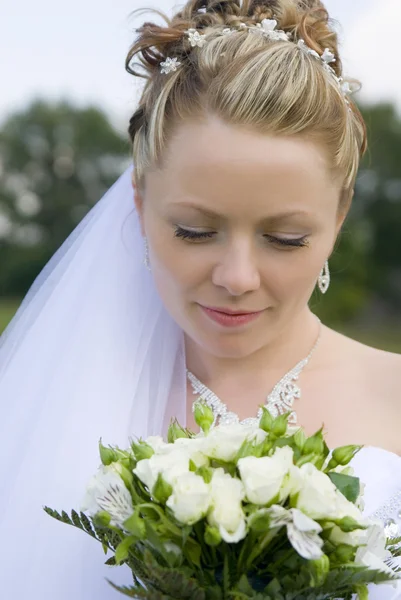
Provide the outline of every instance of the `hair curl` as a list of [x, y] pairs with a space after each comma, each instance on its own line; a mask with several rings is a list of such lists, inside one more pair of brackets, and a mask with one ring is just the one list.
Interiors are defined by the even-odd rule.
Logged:
[[[323, 143], [328, 151], [333, 176], [341, 178], [342, 188], [340, 206], [348, 208], [361, 158], [366, 149], [366, 128], [361, 114], [354, 101], [347, 104], [334, 78], [325, 71], [319, 61], [300, 51], [295, 43], [272, 42], [240, 28], [241, 22], [251, 26], [265, 19], [277, 19], [279, 29], [292, 34], [294, 40], [302, 39], [321, 56], [327, 47], [337, 57], [333, 67], [338, 77], [342, 77], [342, 64], [339, 56], [337, 35], [332, 28], [328, 13], [320, 0], [191, 0], [171, 19], [158, 10], [149, 11], [163, 18], [165, 26], [146, 21], [137, 31], [137, 37], [126, 58], [126, 67], [129, 73], [146, 79], [139, 105], [130, 121], [129, 132], [133, 145], [135, 180], [138, 187], [143, 187], [146, 168], [163, 165], [164, 152], [174, 125], [186, 119], [203, 119], [212, 113], [231, 125], [243, 125], [268, 134], [301, 135]], [[207, 43], [201, 47], [192, 48], [185, 31], [192, 27], [207, 35]], [[165, 75], [160, 72], [160, 64], [168, 57], [177, 57], [181, 64], [177, 71]], [[225, 36], [220, 33], [226, 27], [239, 29], [235, 33]]]

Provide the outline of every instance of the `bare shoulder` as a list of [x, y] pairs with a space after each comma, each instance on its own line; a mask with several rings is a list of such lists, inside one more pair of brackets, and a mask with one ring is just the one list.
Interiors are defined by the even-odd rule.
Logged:
[[353, 339], [331, 329], [326, 328], [327, 341], [331, 344], [335, 359], [347, 364], [349, 369], [361, 374], [369, 385], [371, 390], [376, 393], [380, 390], [382, 396], [389, 398], [394, 399], [400, 407], [401, 414], [401, 354], [390, 352], [372, 347]]

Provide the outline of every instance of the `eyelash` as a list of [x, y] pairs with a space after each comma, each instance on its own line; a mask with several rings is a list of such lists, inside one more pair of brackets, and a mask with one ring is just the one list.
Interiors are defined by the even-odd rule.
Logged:
[[[198, 232], [187, 230], [177, 226], [175, 230], [175, 237], [190, 241], [203, 240], [212, 238], [215, 234], [215, 232]], [[302, 247], [307, 247], [309, 244], [306, 236], [297, 239], [283, 238], [277, 238], [266, 234], [264, 237], [273, 243], [283, 246], [295, 248]]]

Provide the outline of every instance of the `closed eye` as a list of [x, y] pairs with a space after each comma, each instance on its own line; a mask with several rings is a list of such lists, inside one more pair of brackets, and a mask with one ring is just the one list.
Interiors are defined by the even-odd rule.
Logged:
[[306, 235], [299, 238], [280, 238], [266, 234], [264, 236], [269, 242], [280, 245], [290, 247], [305, 247], [309, 246], [309, 243]]
[[175, 229], [175, 237], [187, 240], [197, 240], [208, 239], [214, 236], [216, 232], [212, 231], [196, 231], [187, 229], [177, 226]]
[[[175, 231], [175, 237], [191, 241], [200, 241], [210, 239], [215, 236], [217, 232], [213, 231], [196, 231], [189, 229], [185, 229], [179, 226], [176, 226]], [[299, 238], [281, 238], [267, 234], [266, 233], [263, 237], [271, 243], [289, 248], [304, 247], [309, 246], [307, 236], [303, 236]]]

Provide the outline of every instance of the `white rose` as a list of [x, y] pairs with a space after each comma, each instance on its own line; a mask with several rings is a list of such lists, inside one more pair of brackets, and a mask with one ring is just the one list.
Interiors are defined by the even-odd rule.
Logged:
[[181, 475], [189, 472], [189, 459], [188, 454], [185, 450], [181, 451], [177, 448], [176, 451], [162, 454], [155, 454], [148, 459], [144, 459], [138, 462], [136, 467], [133, 472], [148, 488], [151, 493], [160, 473], [168, 484], [173, 485], [174, 481]]
[[282, 490], [286, 489], [288, 495], [293, 488], [291, 481], [289, 481], [288, 476], [293, 468], [293, 450], [288, 447], [278, 448], [272, 457], [262, 457], [258, 458], [252, 456], [243, 458], [238, 461], [238, 466], [243, 484], [244, 484], [248, 501], [258, 505], [265, 505], [269, 503], [279, 495]]
[[178, 438], [174, 443], [175, 448], [185, 449], [188, 453], [189, 459], [193, 461], [197, 468], [209, 465], [209, 458], [205, 455], [204, 450], [204, 438]]
[[298, 494], [295, 506], [313, 519], [341, 519], [345, 517], [350, 517], [362, 523], [362, 515], [356, 506], [345, 498], [326, 474], [320, 471], [312, 464], [310, 463], [301, 466], [300, 471], [302, 479], [301, 487]]
[[189, 472], [178, 476], [173, 485], [173, 492], [168, 499], [166, 504], [172, 511], [179, 522], [186, 524], [191, 525], [203, 518], [206, 514], [209, 508], [211, 500], [210, 489], [210, 484], [206, 484], [202, 477], [192, 472]]
[[221, 536], [224, 541], [228, 543], [236, 543], [245, 537], [247, 531], [245, 517], [242, 507], [242, 501], [245, 496], [244, 486], [240, 480], [232, 477], [222, 469], [218, 468], [213, 473], [211, 484], [211, 509], [208, 515], [208, 520], [211, 525], [218, 528]]
[[170, 446], [164, 440], [161, 436], [150, 436], [144, 441], [153, 449], [155, 453], [162, 453], [165, 448], [165, 447]]
[[247, 426], [236, 423], [228, 425], [221, 425], [214, 427], [204, 439], [203, 451], [208, 457], [213, 458], [227, 462], [230, 462], [234, 460], [240, 448], [245, 440], [255, 440], [256, 443], [263, 441], [267, 434], [256, 426], [252, 425]]
[[109, 513], [111, 517], [111, 524], [114, 526], [121, 526], [123, 522], [131, 516], [134, 510], [131, 495], [118, 473], [118, 465], [113, 463], [108, 466], [101, 465], [96, 475], [89, 481], [84, 499], [81, 506], [81, 511], [93, 516], [100, 511], [105, 511]]

